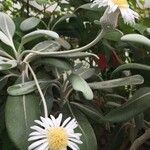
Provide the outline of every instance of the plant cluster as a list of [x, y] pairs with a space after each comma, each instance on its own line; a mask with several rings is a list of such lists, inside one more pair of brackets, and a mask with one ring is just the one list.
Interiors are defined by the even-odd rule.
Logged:
[[[147, 1], [123, 0], [113, 0], [109, 3], [105, 0], [68, 0], [64, 1], [56, 0], [37, 0], [33, 1], [27, 0], [20, 1], [2, 0], [0, 7], [0, 88], [0, 149], [5, 150], [25, 150], [29, 149], [46, 150], [79, 150], [126, 150], [149, 149], [150, 129], [149, 106], [150, 108], [150, 85], [149, 81], [150, 71], [150, 12]], [[18, 4], [18, 7], [13, 7]]]

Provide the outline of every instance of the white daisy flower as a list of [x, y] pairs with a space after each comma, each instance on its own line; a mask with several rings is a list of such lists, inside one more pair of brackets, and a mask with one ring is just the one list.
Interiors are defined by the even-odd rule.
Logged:
[[125, 23], [133, 25], [134, 23], [135, 25], [135, 19], [138, 19], [139, 17], [138, 13], [134, 12], [133, 10], [129, 8], [129, 4], [128, 4], [127, 0], [94, 0], [92, 5], [90, 6], [92, 7], [96, 5], [98, 5], [98, 7], [102, 7], [103, 5], [103, 7], [108, 6], [108, 13], [110, 13], [114, 12], [118, 10], [120, 10], [122, 17]]
[[82, 140], [81, 142], [80, 137], [82, 134], [73, 132], [75, 131], [73, 130], [78, 127], [77, 121], [74, 119], [71, 120], [71, 117], [68, 117], [63, 123], [62, 120], [62, 114], [58, 114], [60, 115], [56, 118], [53, 117], [55, 116], [50, 115], [50, 118], [46, 118], [40, 117], [41, 120], [35, 120], [35, 124], [36, 123], [39, 125], [32, 126], [31, 129], [35, 130], [29, 136], [28, 142], [29, 141], [33, 141], [33, 142], [28, 148], [28, 150], [67, 150], [67, 147], [69, 147], [73, 150], [79, 150], [79, 148], [77, 144], [82, 144]]

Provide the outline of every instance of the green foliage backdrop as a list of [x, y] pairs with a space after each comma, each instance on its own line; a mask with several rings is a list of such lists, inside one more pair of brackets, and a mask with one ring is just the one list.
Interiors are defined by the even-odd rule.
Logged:
[[[141, 8], [135, 0], [129, 0], [130, 7], [139, 13], [140, 19], [136, 21], [135, 25], [131, 26], [124, 23], [121, 17], [118, 18], [117, 27], [115, 25], [115, 17], [108, 19], [103, 18], [103, 23], [100, 19], [105, 12], [105, 8], [91, 7], [91, 0], [68, 0], [64, 1], [54, 0], [35, 0], [34, 6], [30, 0], [1, 0], [0, 5], [0, 91], [0, 149], [5, 150], [27, 150], [29, 145], [28, 136], [31, 131], [30, 126], [34, 125], [34, 120], [42, 116], [48, 116], [52, 113], [55, 117], [62, 111], [65, 117], [75, 117], [78, 122], [79, 126], [77, 130], [82, 133], [82, 138], [83, 144], [79, 145], [81, 150], [135, 150], [139, 147], [144, 150], [149, 149], [150, 145], [149, 141], [150, 137], [149, 131], [150, 123], [149, 111], [150, 103], [150, 39], [150, 8]], [[144, 141], [140, 142], [136, 139], [143, 137]], [[140, 3], [144, 5], [144, 0]]]

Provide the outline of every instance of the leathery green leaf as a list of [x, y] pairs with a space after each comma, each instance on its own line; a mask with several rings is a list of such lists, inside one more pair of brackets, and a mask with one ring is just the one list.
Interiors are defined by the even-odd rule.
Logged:
[[54, 67], [65, 70], [71, 70], [72, 68], [72, 67], [69, 62], [62, 59], [52, 58], [44, 58], [42, 59], [41, 59], [37, 62], [34, 64], [39, 65], [47, 65], [53, 67]]
[[125, 103], [120, 107], [109, 112], [105, 117], [106, 120], [110, 122], [120, 122], [128, 120], [139, 114], [143, 112], [150, 107], [150, 101], [149, 103], [150, 97], [150, 88], [148, 87], [144, 87], [146, 88], [142, 88], [138, 90], [137, 90], [131, 99]]
[[[10, 86], [11, 87], [8, 87], [7, 91], [9, 95], [17, 96], [18, 95], [24, 95], [32, 92], [36, 90], [37, 88], [35, 82], [36, 81], [30, 81], [28, 82], [22, 83]], [[47, 86], [48, 82], [46, 81], [41, 81], [40, 79], [39, 83], [41, 88], [45, 88], [43, 87]]]
[[80, 150], [97, 150], [97, 143], [96, 139], [95, 134], [92, 127], [89, 122], [85, 115], [80, 111], [74, 107], [71, 107], [69, 103], [68, 106], [67, 106], [62, 110], [64, 110], [63, 113], [64, 111], [64, 116], [70, 117], [71, 116], [76, 119], [78, 123], [78, 127], [75, 131], [75, 132], [80, 133], [82, 134], [81, 139], [81, 141], [84, 143], [82, 144], [77, 145], [79, 146]]
[[40, 115], [39, 100], [39, 98], [34, 94], [36, 93], [32, 93], [28, 95], [18, 96], [8, 96], [5, 109], [5, 119], [7, 131], [13, 143], [15, 144], [18, 149], [23, 150], [27, 150], [29, 145], [28, 140], [29, 133], [31, 132], [30, 127], [30, 126], [34, 125], [34, 120], [38, 119]]
[[119, 73], [124, 70], [133, 70], [131, 69], [136, 70], [143, 70], [150, 71], [150, 66], [136, 63], [127, 63], [129, 64], [124, 64], [120, 66], [113, 71], [111, 75], [112, 77], [112, 78], [117, 76], [118, 74]]
[[106, 121], [103, 115], [95, 109], [92, 107], [78, 103], [74, 102], [71, 102], [71, 106], [72, 105], [80, 110], [87, 116], [98, 123], [105, 123]]

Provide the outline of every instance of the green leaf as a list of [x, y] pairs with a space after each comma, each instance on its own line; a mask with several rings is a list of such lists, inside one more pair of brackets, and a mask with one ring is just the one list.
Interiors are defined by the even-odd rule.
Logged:
[[145, 4], [145, 0], [139, 0], [139, 1], [143, 6]]
[[78, 75], [82, 77], [82, 78], [86, 80], [87, 79], [88, 79], [94, 75], [95, 71], [96, 70], [92, 68], [88, 68], [80, 67], [80, 68], [74, 71], [73, 72], [73, 73]]
[[34, 28], [39, 24], [41, 20], [39, 18], [33, 17], [31, 17], [26, 19], [21, 23], [20, 28], [22, 31], [26, 31], [30, 30]]
[[2, 12], [0, 12], [0, 30], [10, 39], [8, 40], [12, 39], [13, 36], [15, 32], [15, 25], [12, 19], [6, 14]]
[[6, 75], [2, 77], [0, 77], [0, 90], [2, 90], [7, 83], [7, 76], [8, 76], [10, 75]]
[[124, 97], [120, 95], [116, 94], [106, 94], [105, 96], [107, 99], [107, 101], [113, 101], [111, 100], [118, 102], [122, 101], [120, 102], [125, 101], [126, 101], [128, 100]]
[[12, 19], [6, 14], [2, 12], [0, 12], [0, 40], [6, 44], [10, 46], [14, 49], [13, 39], [12, 41], [12, 39], [15, 32], [15, 25]]
[[[55, 100], [53, 95], [53, 91], [52, 90], [53, 86], [49, 86], [49, 87], [50, 88], [46, 89], [45, 94], [45, 96], [44, 94], [46, 101], [49, 114], [50, 113], [51, 113], [54, 101]], [[43, 105], [42, 108], [43, 110]]]
[[128, 35], [124, 35], [121, 39], [122, 41], [127, 42], [133, 42], [145, 45], [150, 47], [150, 40], [146, 37], [142, 35], [138, 34], [126, 34]]
[[36, 0], [37, 3], [41, 5], [44, 5], [49, 4], [50, 5], [51, 0]]
[[115, 132], [115, 136], [112, 140], [111, 142], [110, 149], [108, 150], [117, 150], [118, 149], [119, 150], [120, 148], [124, 142], [125, 141], [127, 140], [126, 134], [128, 134], [125, 132], [127, 131], [122, 128], [116, 128]]
[[5, 130], [2, 132], [1, 137], [2, 137], [1, 141], [2, 145], [1, 143], [2, 147], [1, 145], [1, 150], [18, 150], [15, 146], [10, 139], [10, 138], [7, 132], [6, 128], [5, 126]]
[[87, 116], [91, 119], [97, 122], [98, 123], [105, 123], [106, 121], [103, 115], [95, 109], [94, 108], [87, 105], [79, 104], [81, 103], [71, 102], [71, 106], [72, 105], [80, 110]]
[[59, 37], [59, 36], [56, 32], [47, 30], [36, 30], [38, 31], [34, 31], [30, 33], [25, 35], [25, 36], [22, 37], [22, 42], [21, 42], [23, 46], [25, 43], [26, 43], [31, 41], [37, 38], [44, 36], [49, 37], [54, 39], [58, 39]]
[[[9, 95], [16, 96], [20, 95], [24, 95], [32, 92], [36, 90], [37, 89], [36, 85], [34, 81], [31, 81], [27, 82], [18, 84], [8, 87], [7, 91]], [[42, 88], [46, 87], [49, 82], [47, 81], [39, 81], [40, 87]]]
[[[61, 46], [58, 42], [51, 40], [48, 40], [41, 42], [36, 45], [31, 49], [32, 51], [45, 52], [51, 52], [58, 51], [61, 47]], [[37, 57], [39, 57], [39, 54], [38, 54], [31, 53], [27, 55], [26, 59], [29, 61], [30, 61], [36, 58]]]
[[72, 68], [69, 62], [66, 61], [62, 59], [48, 58], [42, 58], [44, 59], [40, 59], [40, 60], [34, 64], [38, 65], [40, 64], [41, 65], [47, 65], [53, 67], [54, 67], [65, 70], [72, 70]]
[[9, 69], [14, 68], [18, 65], [17, 64], [16, 60], [10, 60], [6, 58], [0, 56], [0, 71], [8, 70]]
[[59, 18], [57, 22], [56, 20], [56, 22], [52, 27], [53, 31], [55, 27], [60, 23], [64, 21], [69, 18], [76, 17], [78, 17], [74, 14], [65, 14], [67, 15], [63, 15], [60, 19]]
[[72, 108], [69, 105], [69, 109], [67, 108], [64, 113], [66, 115], [68, 116], [66, 117], [70, 117], [71, 116], [77, 120], [79, 126], [78, 127], [75, 132], [80, 133], [82, 133], [81, 140], [84, 143], [79, 145], [78, 145], [80, 149], [81, 150], [97, 150], [97, 143], [95, 135], [92, 127], [84, 114], [80, 111], [76, 109]]
[[61, 47], [59, 43], [55, 41], [51, 40], [47, 40], [42, 42], [41, 42], [34, 46], [31, 50], [35, 51], [46, 52], [51, 52], [58, 51], [60, 48]]
[[23, 150], [27, 150], [29, 145], [28, 140], [29, 133], [31, 132], [30, 127], [31, 126], [34, 124], [34, 120], [39, 119], [40, 113], [39, 103], [39, 99], [33, 92], [32, 94], [20, 96], [8, 96], [5, 109], [5, 119], [7, 131], [12, 141], [16, 146], [18, 149]]
[[145, 30], [146, 32], [147, 27], [141, 24], [137, 24], [137, 22], [134, 26], [133, 24], [133, 28], [138, 31], [141, 33], [139, 34], [144, 34]]
[[129, 64], [124, 64], [120, 66], [113, 71], [111, 77], [112, 75], [112, 79], [114, 77], [119, 73], [124, 70], [132, 70], [130, 69], [139, 70], [143, 70], [150, 71], [150, 66], [136, 63], [127, 63]]
[[[4, 52], [6, 51], [1, 48], [0, 49], [0, 55], [8, 58], [13, 59], [13, 57], [6, 52]], [[0, 31], [0, 35], [1, 37], [1, 33]]]
[[148, 29], [146, 30], [149, 35], [150, 33], [150, 28], [146, 28]]
[[112, 41], [119, 41], [123, 35], [123, 33], [121, 31], [117, 30], [114, 30], [107, 32], [104, 37], [106, 39]]
[[12, 46], [10, 39], [1, 31], [0, 32], [0, 40], [4, 43], [9, 46]]
[[144, 82], [144, 78], [140, 75], [133, 75], [133, 76], [121, 78], [117, 79], [104, 81], [98, 82], [89, 83], [89, 86], [93, 89], [98, 89], [113, 88], [123, 86], [131, 85], [135, 85], [142, 84]]
[[95, 5], [94, 7], [91, 7], [92, 3], [88, 3], [88, 4], [81, 5], [81, 6], [77, 8], [77, 10], [82, 9], [89, 10], [93, 11], [100, 12], [103, 10], [97, 6], [99, 5]]
[[[0, 135], [2, 133], [5, 128], [5, 120], [4, 116], [5, 116], [4, 110], [5, 106], [3, 105], [1, 105], [0, 108]], [[1, 97], [0, 96], [0, 98], [1, 98]]]
[[132, 98], [127, 102], [122, 105], [122, 106], [111, 111], [105, 116], [105, 119], [109, 121], [110, 122], [119, 122], [126, 121], [143, 112], [150, 107], [150, 101], [149, 103], [150, 97], [150, 88], [148, 87], [144, 87], [146, 88], [142, 88], [136, 91]]
[[93, 93], [87, 82], [82, 78], [78, 75], [74, 74], [72, 74], [69, 76], [69, 80], [72, 85], [74, 90], [82, 92], [84, 96], [87, 100], [92, 100], [93, 98]]
[[60, 38], [56, 39], [57, 42], [66, 49], [68, 49], [68, 51], [71, 47], [71, 46], [67, 41], [62, 38]]

